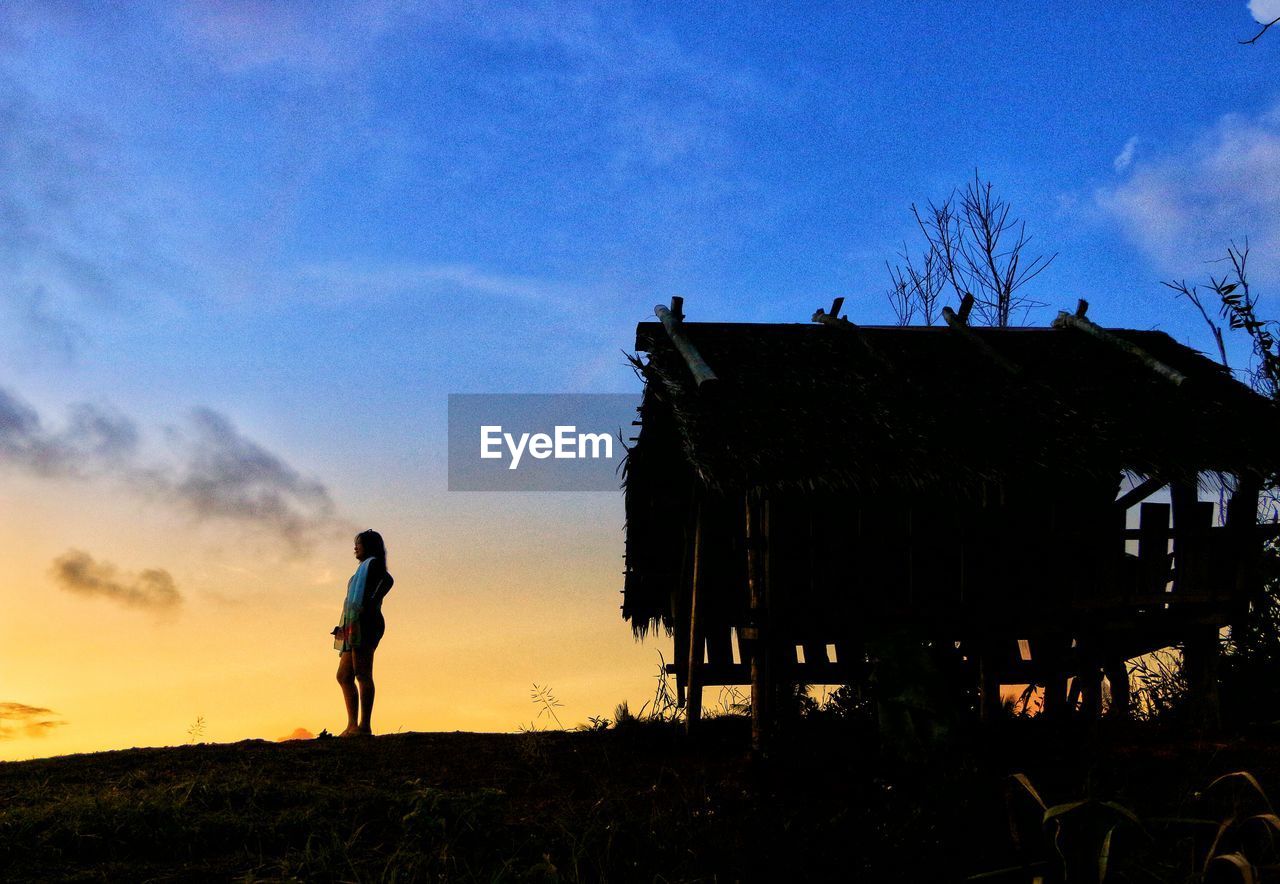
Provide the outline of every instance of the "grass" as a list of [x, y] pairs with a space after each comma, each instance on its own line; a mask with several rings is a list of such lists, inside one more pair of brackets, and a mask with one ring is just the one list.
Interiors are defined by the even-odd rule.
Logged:
[[[1192, 880], [1180, 850], [1203, 864], [1214, 829], [1190, 832], [1198, 853], [1161, 820], [1177, 817], [1230, 820], [1215, 851], [1224, 856], [1248, 848], [1259, 865], [1271, 856], [1251, 841], [1266, 836], [1263, 806], [1209, 807], [1235, 794], [1256, 798], [1239, 778], [1205, 788], [1216, 776], [1249, 768], [1257, 774], [1258, 793], [1275, 783], [1280, 757], [1271, 734], [1222, 744], [1189, 742], [1151, 728], [1128, 727], [1092, 745], [1029, 721], [1012, 722], [983, 743], [963, 734], [926, 761], [888, 762], [863, 723], [814, 719], [800, 723], [767, 764], [750, 759], [746, 720], [729, 715], [707, 720], [699, 737], [688, 739], [679, 724], [630, 718], [610, 729], [492, 734], [396, 734], [363, 741], [329, 739], [276, 744], [259, 741], [132, 750], [0, 764], [0, 880], [23, 880], [458, 881], [516, 881], [951, 880], [1007, 869], [992, 880], [1031, 880], [1021, 870], [1062, 868], [1054, 840], [1095, 860], [1109, 821], [1122, 823], [1112, 836], [1110, 863], [1118, 876], [1149, 865], [1166, 880]], [[1040, 807], [1010, 781], [1020, 771], [1038, 792]], [[1110, 801], [1142, 821], [1139, 828], [1105, 806]], [[1064, 812], [1044, 825], [1046, 809], [1085, 802]], [[1159, 852], [1138, 834], [1142, 827], [1162, 838]]]

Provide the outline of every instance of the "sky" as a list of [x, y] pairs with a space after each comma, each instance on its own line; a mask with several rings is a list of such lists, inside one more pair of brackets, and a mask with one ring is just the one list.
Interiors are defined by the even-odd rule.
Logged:
[[1247, 241], [1261, 315], [1280, 315], [1280, 28], [1241, 46], [1280, 11], [1280, 2], [746, 4], [377, 2], [21, 3], [0, 11], [0, 590], [9, 628], [0, 657], [0, 760], [202, 740], [271, 739], [345, 725], [330, 637], [354, 563], [350, 536], [366, 526], [383, 532], [396, 585], [384, 606], [389, 629], [377, 657], [376, 730], [509, 730], [548, 724], [529, 697], [535, 685], [553, 688], [566, 726], [648, 699], [667, 640], [636, 642], [619, 612], [624, 533], [621, 493], [465, 493], [446, 490], [445, 426], [448, 393], [636, 393], [640, 386], [624, 358], [653, 305], [681, 294], [689, 320], [801, 322], [839, 295], [856, 323], [892, 324], [886, 263], [919, 246], [910, 207], [944, 199], [978, 171], [1026, 222], [1033, 252], [1058, 257], [1025, 291], [1043, 305], [1024, 319], [1042, 325], [1083, 297], [1102, 326], [1162, 329], [1202, 351], [1214, 348], [1201, 319], [1161, 282], [1220, 274], [1227, 245]]

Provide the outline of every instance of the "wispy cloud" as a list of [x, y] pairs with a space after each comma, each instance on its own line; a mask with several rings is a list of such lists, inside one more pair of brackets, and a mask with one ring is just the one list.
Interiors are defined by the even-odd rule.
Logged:
[[184, 423], [166, 428], [173, 457], [167, 460], [144, 460], [140, 453], [140, 432], [135, 420], [106, 407], [84, 403], [73, 405], [61, 430], [50, 429], [36, 410], [9, 390], [0, 387], [0, 464], [43, 476], [84, 479], [101, 477], [118, 481], [131, 491], [166, 502], [200, 521], [223, 521], [269, 532], [285, 540], [295, 551], [305, 549], [317, 534], [350, 527], [335, 517], [336, 508], [324, 483], [305, 476], [279, 456], [241, 433], [228, 416], [209, 408], [195, 408]]
[[355, 67], [376, 42], [402, 18], [411, 4], [399, 0], [366, 0], [358, 4], [330, 2], [285, 3], [262, 0], [193, 0], [166, 8], [171, 24], [193, 50], [208, 55], [224, 72], [235, 73], [264, 68], [301, 70], [314, 73], [348, 71]]
[[58, 431], [49, 430], [34, 409], [7, 390], [0, 388], [0, 462], [14, 464], [41, 475], [86, 477], [109, 471], [129, 462], [136, 453], [138, 438], [137, 427], [131, 419], [110, 409], [87, 403], [78, 404], [71, 409], [66, 426]]
[[528, 277], [490, 272], [472, 265], [455, 263], [378, 265], [364, 266], [349, 262], [332, 262], [311, 265], [301, 269], [299, 289], [330, 302], [360, 299], [401, 296], [410, 291], [445, 297], [458, 293], [491, 297], [497, 299], [561, 307], [570, 306], [581, 292], [569, 285]]
[[1255, 269], [1261, 274], [1274, 274], [1280, 264], [1274, 256], [1280, 256], [1280, 107], [1256, 116], [1226, 115], [1186, 149], [1147, 160], [1132, 160], [1130, 177], [1120, 183], [1099, 189], [1094, 193], [1094, 205], [1121, 226], [1164, 272], [1193, 273], [1203, 269], [1203, 261], [1222, 255], [1228, 242], [1248, 239], [1260, 260]]
[[59, 719], [53, 710], [41, 707], [37, 707], [15, 702], [0, 702], [0, 739], [13, 739], [19, 736], [35, 738], [46, 736], [55, 728], [63, 726], [68, 722]]
[[225, 519], [252, 523], [273, 531], [295, 545], [304, 545], [310, 530], [333, 521], [335, 508], [326, 487], [317, 480], [306, 478], [279, 457], [241, 434], [227, 417], [209, 408], [196, 408], [185, 427], [175, 429], [171, 434], [183, 456], [183, 465], [175, 476], [152, 472], [144, 481], [201, 519]]
[[157, 611], [172, 611], [182, 603], [182, 597], [171, 575], [164, 569], [146, 569], [135, 574], [123, 574], [110, 562], [96, 560], [89, 554], [81, 550], [71, 549], [53, 561], [51, 568], [54, 578], [63, 589], [82, 596], [104, 598], [126, 606]]
[[1123, 172], [1129, 168], [1133, 161], [1136, 148], [1139, 141], [1138, 136], [1132, 136], [1126, 142], [1121, 151], [1113, 160], [1113, 167], [1116, 172]]

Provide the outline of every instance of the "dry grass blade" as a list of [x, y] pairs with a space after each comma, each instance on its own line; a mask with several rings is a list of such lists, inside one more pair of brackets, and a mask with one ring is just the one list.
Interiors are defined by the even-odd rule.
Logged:
[[1133, 811], [1122, 805], [1113, 801], [1102, 801], [1101, 805], [1117, 813], [1136, 825], [1145, 832], [1145, 828], [1141, 820]]
[[1235, 816], [1226, 818], [1219, 824], [1213, 840], [1208, 850], [1202, 872], [1207, 874], [1210, 864], [1214, 861], [1216, 852], [1223, 835], [1227, 830], [1235, 822]]
[[1262, 799], [1269, 812], [1273, 812], [1273, 808], [1267, 795], [1254, 775], [1247, 771], [1236, 771], [1218, 777], [1211, 782], [1205, 791], [1207, 791], [1222, 782], [1236, 778], [1244, 780]]
[[1065, 802], [1046, 809], [1044, 815], [1042, 823], [1046, 825], [1050, 822], [1063, 816], [1085, 805], [1090, 803], [1087, 799], [1069, 802]]
[[1232, 853], [1213, 857], [1212, 862], [1224, 862], [1235, 868], [1244, 884], [1255, 884], [1257, 879], [1254, 868], [1241, 853]]
[[1265, 814], [1258, 814], [1248, 818], [1245, 822], [1249, 822], [1255, 820], [1261, 821], [1274, 830], [1280, 833], [1280, 817], [1273, 813], [1267, 813]]

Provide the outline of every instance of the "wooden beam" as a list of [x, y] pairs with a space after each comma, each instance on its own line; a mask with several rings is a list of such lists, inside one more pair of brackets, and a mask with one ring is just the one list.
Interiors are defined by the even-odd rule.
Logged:
[[948, 327], [970, 346], [989, 360], [1006, 372], [1016, 377], [1022, 375], [1022, 368], [994, 350], [990, 345], [969, 328], [966, 322], [954, 311], [948, 306], [943, 306], [942, 311], [943, 317]]
[[1124, 494], [1115, 501], [1115, 507], [1123, 511], [1144, 500], [1168, 484], [1167, 480], [1159, 477], [1151, 477]]
[[699, 390], [713, 388], [718, 382], [718, 378], [689, 339], [683, 328], [682, 299], [673, 297], [673, 310], [661, 304], [655, 306], [654, 313], [661, 322], [669, 337], [690, 370]]
[[[974, 298], [972, 294], [966, 293], [962, 298], [956, 317], [963, 324], [968, 325], [969, 318], [974, 302]], [[944, 311], [950, 309], [944, 306]]]
[[1176, 385], [1182, 385], [1188, 377], [1176, 369], [1157, 359], [1143, 349], [1098, 326], [1082, 315], [1075, 315], [1062, 311], [1051, 325], [1059, 329], [1074, 329], [1085, 333], [1123, 352], [1140, 361], [1155, 373]]

